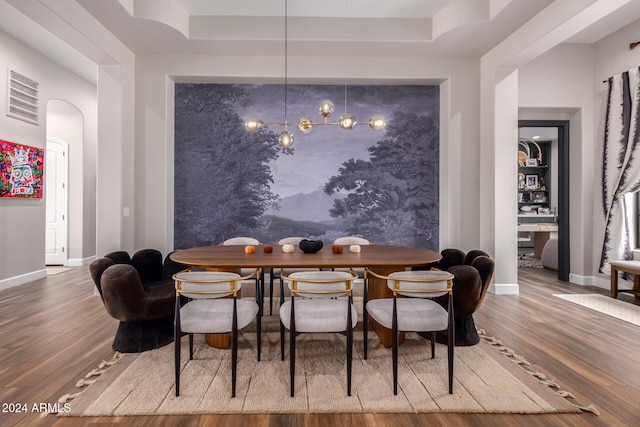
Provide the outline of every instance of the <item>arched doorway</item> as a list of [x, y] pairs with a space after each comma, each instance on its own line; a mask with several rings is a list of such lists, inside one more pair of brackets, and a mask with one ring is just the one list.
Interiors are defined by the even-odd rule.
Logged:
[[[71, 258], [81, 258], [83, 213], [82, 204], [82, 182], [84, 135], [84, 118], [79, 109], [71, 103], [61, 100], [51, 100], [47, 104], [46, 117], [47, 157], [45, 161], [45, 194], [46, 216], [45, 257], [46, 265], [66, 265]], [[79, 255], [72, 252], [79, 251]]]

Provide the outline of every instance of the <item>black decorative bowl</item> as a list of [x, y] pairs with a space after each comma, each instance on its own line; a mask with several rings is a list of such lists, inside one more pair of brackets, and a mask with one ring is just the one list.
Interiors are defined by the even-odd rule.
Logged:
[[299, 248], [305, 253], [316, 253], [321, 250], [323, 246], [323, 242], [320, 240], [316, 240], [302, 239], [299, 244]]

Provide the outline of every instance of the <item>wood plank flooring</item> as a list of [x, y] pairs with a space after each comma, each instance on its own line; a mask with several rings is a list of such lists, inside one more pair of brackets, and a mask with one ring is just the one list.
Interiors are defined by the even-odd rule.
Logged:
[[[607, 295], [608, 291], [597, 288], [578, 286], [558, 281], [553, 273], [538, 269], [520, 268], [520, 294], [516, 296], [497, 296], [489, 294], [475, 316], [477, 325], [516, 351], [574, 395], [579, 404], [593, 404], [600, 412], [599, 416], [590, 413], [537, 415], [487, 414], [290, 414], [217, 415], [72, 418], [41, 415], [30, 411], [33, 404], [56, 402], [63, 394], [76, 392], [75, 383], [104, 360], [109, 360], [113, 354], [111, 344], [118, 323], [105, 312], [100, 298], [93, 295], [93, 287], [87, 267], [78, 268], [0, 292], [0, 404], [27, 403], [29, 413], [0, 413], [0, 426], [105, 426], [109, 425], [162, 426], [380, 426], [629, 426], [640, 425], [640, 327], [595, 312], [552, 296], [553, 293], [596, 293]], [[620, 299], [640, 306], [640, 302], [629, 295], [621, 295]]]

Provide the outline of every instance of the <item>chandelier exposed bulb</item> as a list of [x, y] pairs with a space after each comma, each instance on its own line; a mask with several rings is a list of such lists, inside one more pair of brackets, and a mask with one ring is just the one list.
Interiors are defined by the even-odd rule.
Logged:
[[253, 133], [257, 132], [260, 128], [262, 128], [264, 124], [260, 119], [254, 117], [250, 117], [246, 119], [245, 118], [244, 124], [245, 128], [248, 132]]
[[356, 126], [357, 122], [355, 116], [351, 114], [346, 114], [340, 117], [340, 119], [339, 124], [342, 129], [349, 130], [353, 129]]
[[303, 118], [298, 122], [297, 128], [298, 126], [298, 130], [304, 134], [308, 134], [312, 129], [312, 123], [309, 119]]
[[386, 123], [383, 116], [379, 115], [376, 115], [371, 118], [369, 122], [369, 126], [374, 130], [378, 131], [384, 129], [386, 125]]
[[335, 107], [333, 102], [329, 100], [322, 100], [319, 105], [319, 115], [326, 119], [331, 116], [334, 111]]
[[280, 147], [285, 148], [290, 148], [292, 145], [294, 141], [294, 137], [293, 136], [289, 131], [285, 129], [278, 136], [278, 143]]

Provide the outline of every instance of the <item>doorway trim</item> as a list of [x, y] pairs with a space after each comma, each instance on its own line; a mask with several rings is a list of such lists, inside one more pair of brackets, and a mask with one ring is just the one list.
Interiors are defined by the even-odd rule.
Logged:
[[553, 127], [558, 129], [558, 210], [557, 214], [559, 227], [558, 228], [558, 279], [562, 281], [569, 281], [570, 267], [570, 229], [569, 231], [570, 193], [569, 180], [570, 176], [569, 139], [569, 128], [570, 122], [563, 120], [518, 120], [518, 127]]
[[[63, 222], [61, 227], [56, 230], [57, 237], [61, 238], [62, 254], [62, 265], [67, 265], [68, 259], [68, 199], [68, 157], [69, 145], [66, 141], [53, 137], [46, 138], [46, 146], [45, 150], [49, 152], [50, 144], [55, 144], [62, 147], [63, 158], [62, 162], [58, 163], [56, 170], [60, 170], [56, 177], [56, 181], [53, 187], [48, 186], [48, 178], [45, 184], [47, 191], [45, 194], [45, 210], [48, 210], [52, 197], [56, 198], [55, 202], [60, 204], [62, 208]], [[46, 248], [50, 245], [46, 242], [47, 236], [45, 235], [45, 265], [59, 265], [58, 261], [54, 263], [47, 257]], [[46, 224], [45, 226], [45, 234], [48, 231]], [[54, 193], [48, 194], [52, 188]], [[57, 241], [55, 246], [60, 246]]]

